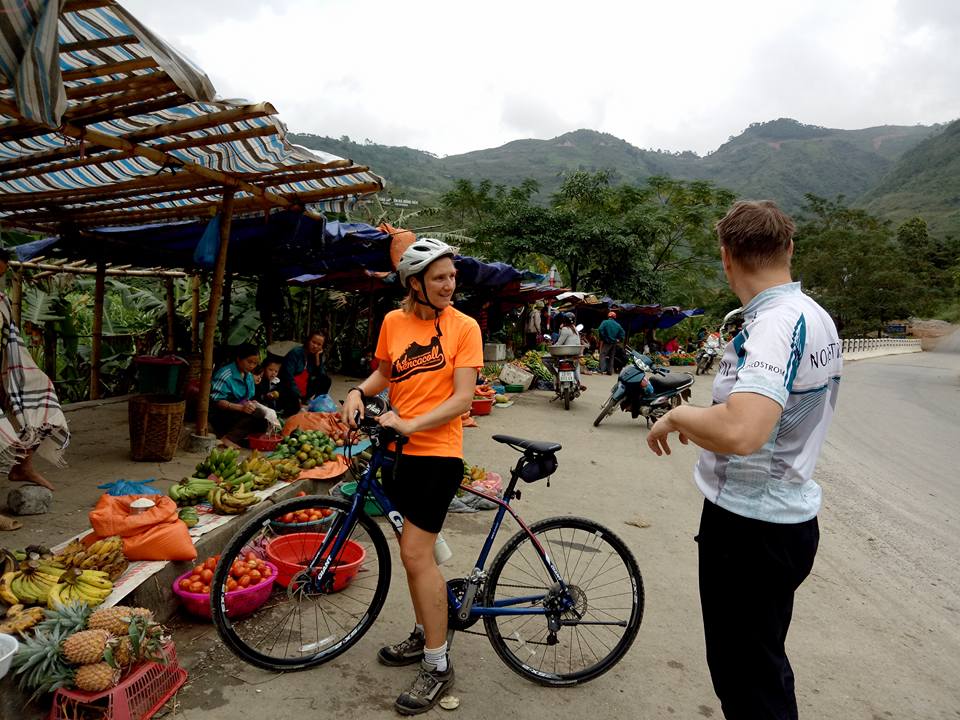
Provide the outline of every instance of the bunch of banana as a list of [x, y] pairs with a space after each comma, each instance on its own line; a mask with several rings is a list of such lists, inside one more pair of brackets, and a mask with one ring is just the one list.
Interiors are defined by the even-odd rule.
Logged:
[[45, 604], [51, 588], [57, 584], [66, 569], [50, 560], [41, 560], [36, 553], [32, 553], [29, 559], [22, 564], [19, 571], [5, 573], [0, 580], [0, 585], [6, 589], [0, 596], [8, 603], [12, 598], [16, 598], [20, 603], [32, 605]]
[[190, 477], [182, 480], [178, 483], [171, 486], [168, 491], [168, 495], [179, 505], [184, 506], [189, 505], [193, 505], [204, 500], [212, 489], [218, 486], [215, 480], [205, 477]]
[[88, 547], [78, 540], [73, 540], [56, 555], [54, 559], [66, 568], [91, 569], [105, 571], [112, 581], [120, 576], [128, 566], [128, 562], [125, 556], [122, 538], [118, 536], [110, 536], [96, 541]]
[[235, 449], [220, 449], [214, 448], [207, 457], [196, 466], [195, 476], [205, 477], [211, 475], [215, 475], [223, 480], [230, 480], [238, 474], [238, 451]]
[[50, 589], [46, 599], [47, 605], [51, 610], [59, 609], [68, 604], [75, 602], [79, 602], [94, 606], [101, 604], [112, 591], [113, 585], [107, 573], [103, 571], [87, 569], [83, 570], [74, 568], [65, 572], [61, 577], [59, 582]]
[[270, 463], [274, 466], [277, 479], [287, 482], [293, 481], [299, 476], [301, 469], [297, 461], [291, 458], [281, 459], [271, 460]]
[[181, 508], [178, 514], [179, 519], [189, 528], [196, 526], [199, 521], [199, 517], [196, 508], [191, 506], [192, 507], [187, 507]]
[[245, 473], [249, 472], [254, 474], [255, 478], [252, 489], [256, 490], [265, 489], [273, 485], [278, 480], [278, 472], [276, 466], [268, 459], [260, 455], [258, 451], [253, 451], [248, 459], [241, 463], [240, 467], [240, 471]]
[[14, 552], [5, 548], [0, 548], [0, 575], [3, 575], [9, 572], [13, 572], [18, 569], [20, 560], [18, 560]]
[[486, 469], [477, 465], [470, 466], [465, 460], [464, 462], [464, 469], [462, 481], [465, 484], [469, 484], [476, 481], [484, 480], [487, 475]]
[[260, 498], [242, 487], [238, 491], [231, 492], [221, 487], [218, 487], [210, 491], [208, 499], [216, 513], [221, 514], [233, 515], [245, 512], [247, 508], [259, 502]]
[[15, 604], [7, 609], [5, 620], [0, 621], [0, 633], [15, 635], [16, 633], [26, 638], [26, 632], [34, 626], [46, 618], [45, 611], [39, 607], [34, 607], [25, 609], [22, 604]]
[[249, 491], [253, 489], [258, 478], [251, 472], [244, 472], [243, 474], [237, 475], [228, 480], [222, 480], [219, 484], [220, 487], [232, 492], [233, 491], [241, 489]]

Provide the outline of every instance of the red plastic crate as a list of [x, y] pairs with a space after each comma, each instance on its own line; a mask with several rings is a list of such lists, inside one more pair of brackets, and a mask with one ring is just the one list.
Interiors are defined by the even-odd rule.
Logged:
[[69, 720], [86, 715], [90, 715], [108, 720], [146, 720], [154, 715], [186, 681], [187, 671], [178, 665], [174, 643], [170, 642], [163, 648], [166, 663], [152, 662], [143, 663], [111, 689], [98, 693], [88, 693], [75, 690], [57, 689], [48, 720]]

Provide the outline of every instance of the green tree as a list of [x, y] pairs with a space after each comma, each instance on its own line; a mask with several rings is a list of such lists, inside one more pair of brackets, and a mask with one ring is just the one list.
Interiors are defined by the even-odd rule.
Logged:
[[849, 337], [872, 331], [880, 331], [887, 322], [910, 315], [917, 309], [918, 281], [909, 270], [902, 250], [889, 224], [863, 210], [848, 207], [841, 195], [835, 202], [808, 193], [805, 212], [809, 214], [800, 225], [795, 240], [795, 272], [806, 288], [832, 315], [842, 336]]

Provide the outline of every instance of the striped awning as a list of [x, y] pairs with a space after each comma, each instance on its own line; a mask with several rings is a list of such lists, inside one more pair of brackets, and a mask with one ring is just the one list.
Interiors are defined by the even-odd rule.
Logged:
[[0, 224], [32, 230], [56, 231], [65, 225], [82, 228], [210, 217], [217, 211], [226, 188], [234, 190], [235, 213], [259, 213], [273, 208], [339, 210], [383, 188], [383, 179], [348, 160], [290, 145], [272, 104], [220, 100], [205, 73], [143, 26], [120, 5], [110, 0], [0, 0]]

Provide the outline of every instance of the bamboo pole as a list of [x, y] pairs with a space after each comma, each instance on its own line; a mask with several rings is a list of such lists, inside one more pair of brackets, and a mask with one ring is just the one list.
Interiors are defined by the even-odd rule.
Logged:
[[93, 330], [91, 350], [90, 387], [90, 399], [95, 400], [100, 398], [100, 367], [102, 352], [103, 319], [105, 288], [105, 260], [98, 260], [95, 282], [93, 325]]
[[13, 275], [12, 286], [13, 300], [12, 305], [14, 318], [13, 319], [18, 328], [22, 328], [21, 320], [22, 316], [23, 292], [23, 274], [22, 269], [18, 269]]
[[229, 334], [231, 318], [232, 287], [233, 279], [233, 272], [225, 271], [223, 296], [221, 303], [222, 309], [220, 323], [220, 333], [221, 343], [226, 346], [229, 342]]
[[[54, 274], [62, 273], [67, 274], [73, 274], [96, 275], [98, 271], [96, 267], [58, 264], [54, 262], [12, 261], [8, 264], [13, 268], [39, 270]], [[124, 277], [156, 277], [173, 278], [186, 277], [186, 273], [180, 271], [166, 270], [142, 270], [128, 269], [130, 265], [105, 269], [105, 275], [109, 277], [115, 276]]]
[[191, 353], [195, 353], [199, 351], [199, 327], [200, 305], [200, 277], [199, 273], [194, 273], [191, 280], [192, 300], [191, 323]]
[[172, 353], [176, 351], [175, 324], [175, 314], [176, 310], [175, 303], [175, 298], [174, 279], [167, 277], [165, 281], [167, 312], [167, 341], [166, 346], [168, 351]]
[[217, 324], [217, 317], [223, 288], [233, 207], [234, 188], [227, 188], [224, 194], [220, 230], [220, 242], [214, 268], [209, 301], [204, 326], [203, 349], [196, 426], [196, 434], [202, 436], [207, 434], [209, 406], [213, 369], [213, 347]]

